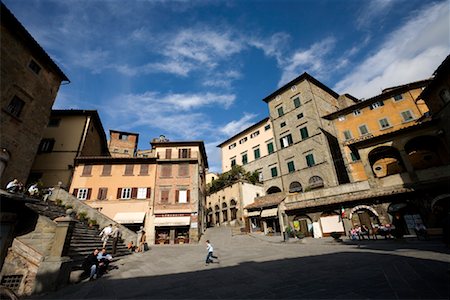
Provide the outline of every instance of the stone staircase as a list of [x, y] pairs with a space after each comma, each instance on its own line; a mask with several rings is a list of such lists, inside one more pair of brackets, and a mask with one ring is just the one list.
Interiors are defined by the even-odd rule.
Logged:
[[[103, 244], [99, 236], [100, 230], [95, 227], [90, 228], [86, 223], [77, 221], [75, 224], [72, 235], [68, 252], [68, 256], [73, 260], [73, 267], [75, 268], [81, 265], [84, 258], [96, 248], [101, 248]], [[43, 202], [30, 204], [31, 203], [25, 205], [40, 215], [47, 217], [52, 220], [58, 217], [65, 216], [67, 211], [64, 207], [56, 205], [52, 200], [47, 202]], [[130, 254], [124, 243], [118, 243], [116, 253], [113, 257], [118, 257]], [[112, 250], [112, 239], [109, 239], [106, 247], [109, 254]]]

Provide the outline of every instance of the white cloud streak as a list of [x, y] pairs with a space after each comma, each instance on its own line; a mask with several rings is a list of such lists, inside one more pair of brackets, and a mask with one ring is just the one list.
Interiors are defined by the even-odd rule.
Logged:
[[234, 120], [230, 122], [224, 126], [220, 128], [220, 132], [226, 136], [230, 137], [249, 127], [254, 124], [254, 119], [257, 115], [250, 113], [244, 113], [243, 117], [238, 120]]

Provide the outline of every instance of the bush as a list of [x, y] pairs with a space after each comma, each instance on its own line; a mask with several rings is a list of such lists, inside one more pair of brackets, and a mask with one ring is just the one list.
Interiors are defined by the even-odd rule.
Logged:
[[78, 219], [82, 222], [86, 220], [87, 218], [86, 219], [87, 213], [84, 211], [80, 211], [78, 214]]
[[88, 223], [90, 224], [88, 225], [97, 225], [97, 221], [94, 219], [90, 219]]

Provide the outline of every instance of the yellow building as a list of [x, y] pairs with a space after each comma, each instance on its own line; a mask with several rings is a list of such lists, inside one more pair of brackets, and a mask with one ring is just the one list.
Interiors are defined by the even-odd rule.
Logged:
[[[357, 142], [393, 132], [416, 124], [416, 121], [428, 112], [428, 108], [424, 101], [416, 101], [416, 99], [430, 80], [424, 80], [386, 89], [381, 94], [371, 98], [346, 107], [334, 113], [324, 116], [325, 119], [332, 120], [336, 129], [337, 136], [340, 143], [346, 165], [352, 182], [367, 180], [367, 175], [365, 171], [358, 152], [352, 145]], [[380, 176], [385, 176], [390, 173], [397, 172], [400, 167], [394, 163], [395, 158], [384, 158], [379, 160], [371, 162], [373, 168], [373, 172]]]

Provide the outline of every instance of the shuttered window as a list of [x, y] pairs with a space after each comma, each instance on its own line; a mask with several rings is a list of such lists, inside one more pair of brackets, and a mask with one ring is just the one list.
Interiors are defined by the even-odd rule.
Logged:
[[148, 175], [149, 169], [149, 165], [147, 164], [143, 164], [141, 165], [140, 166], [140, 171], [139, 175], [143, 176]]
[[107, 194], [108, 188], [99, 188], [98, 193], [97, 199], [100, 200], [105, 200], [107, 198]]
[[189, 164], [179, 164], [178, 167], [178, 176], [183, 177], [189, 176]]
[[165, 152], [165, 158], [167, 159], [171, 159], [172, 149], [166, 149]]
[[105, 176], [107, 176], [111, 175], [111, 171], [112, 167], [111, 165], [103, 165], [102, 174], [100, 175]]
[[161, 190], [161, 203], [168, 203], [169, 199], [169, 190]]
[[124, 175], [127, 176], [132, 176], [134, 171], [134, 165], [130, 165], [132, 164], [128, 165], [125, 165], [125, 171]]
[[84, 165], [83, 167], [82, 176], [90, 176], [92, 171], [92, 165]]

